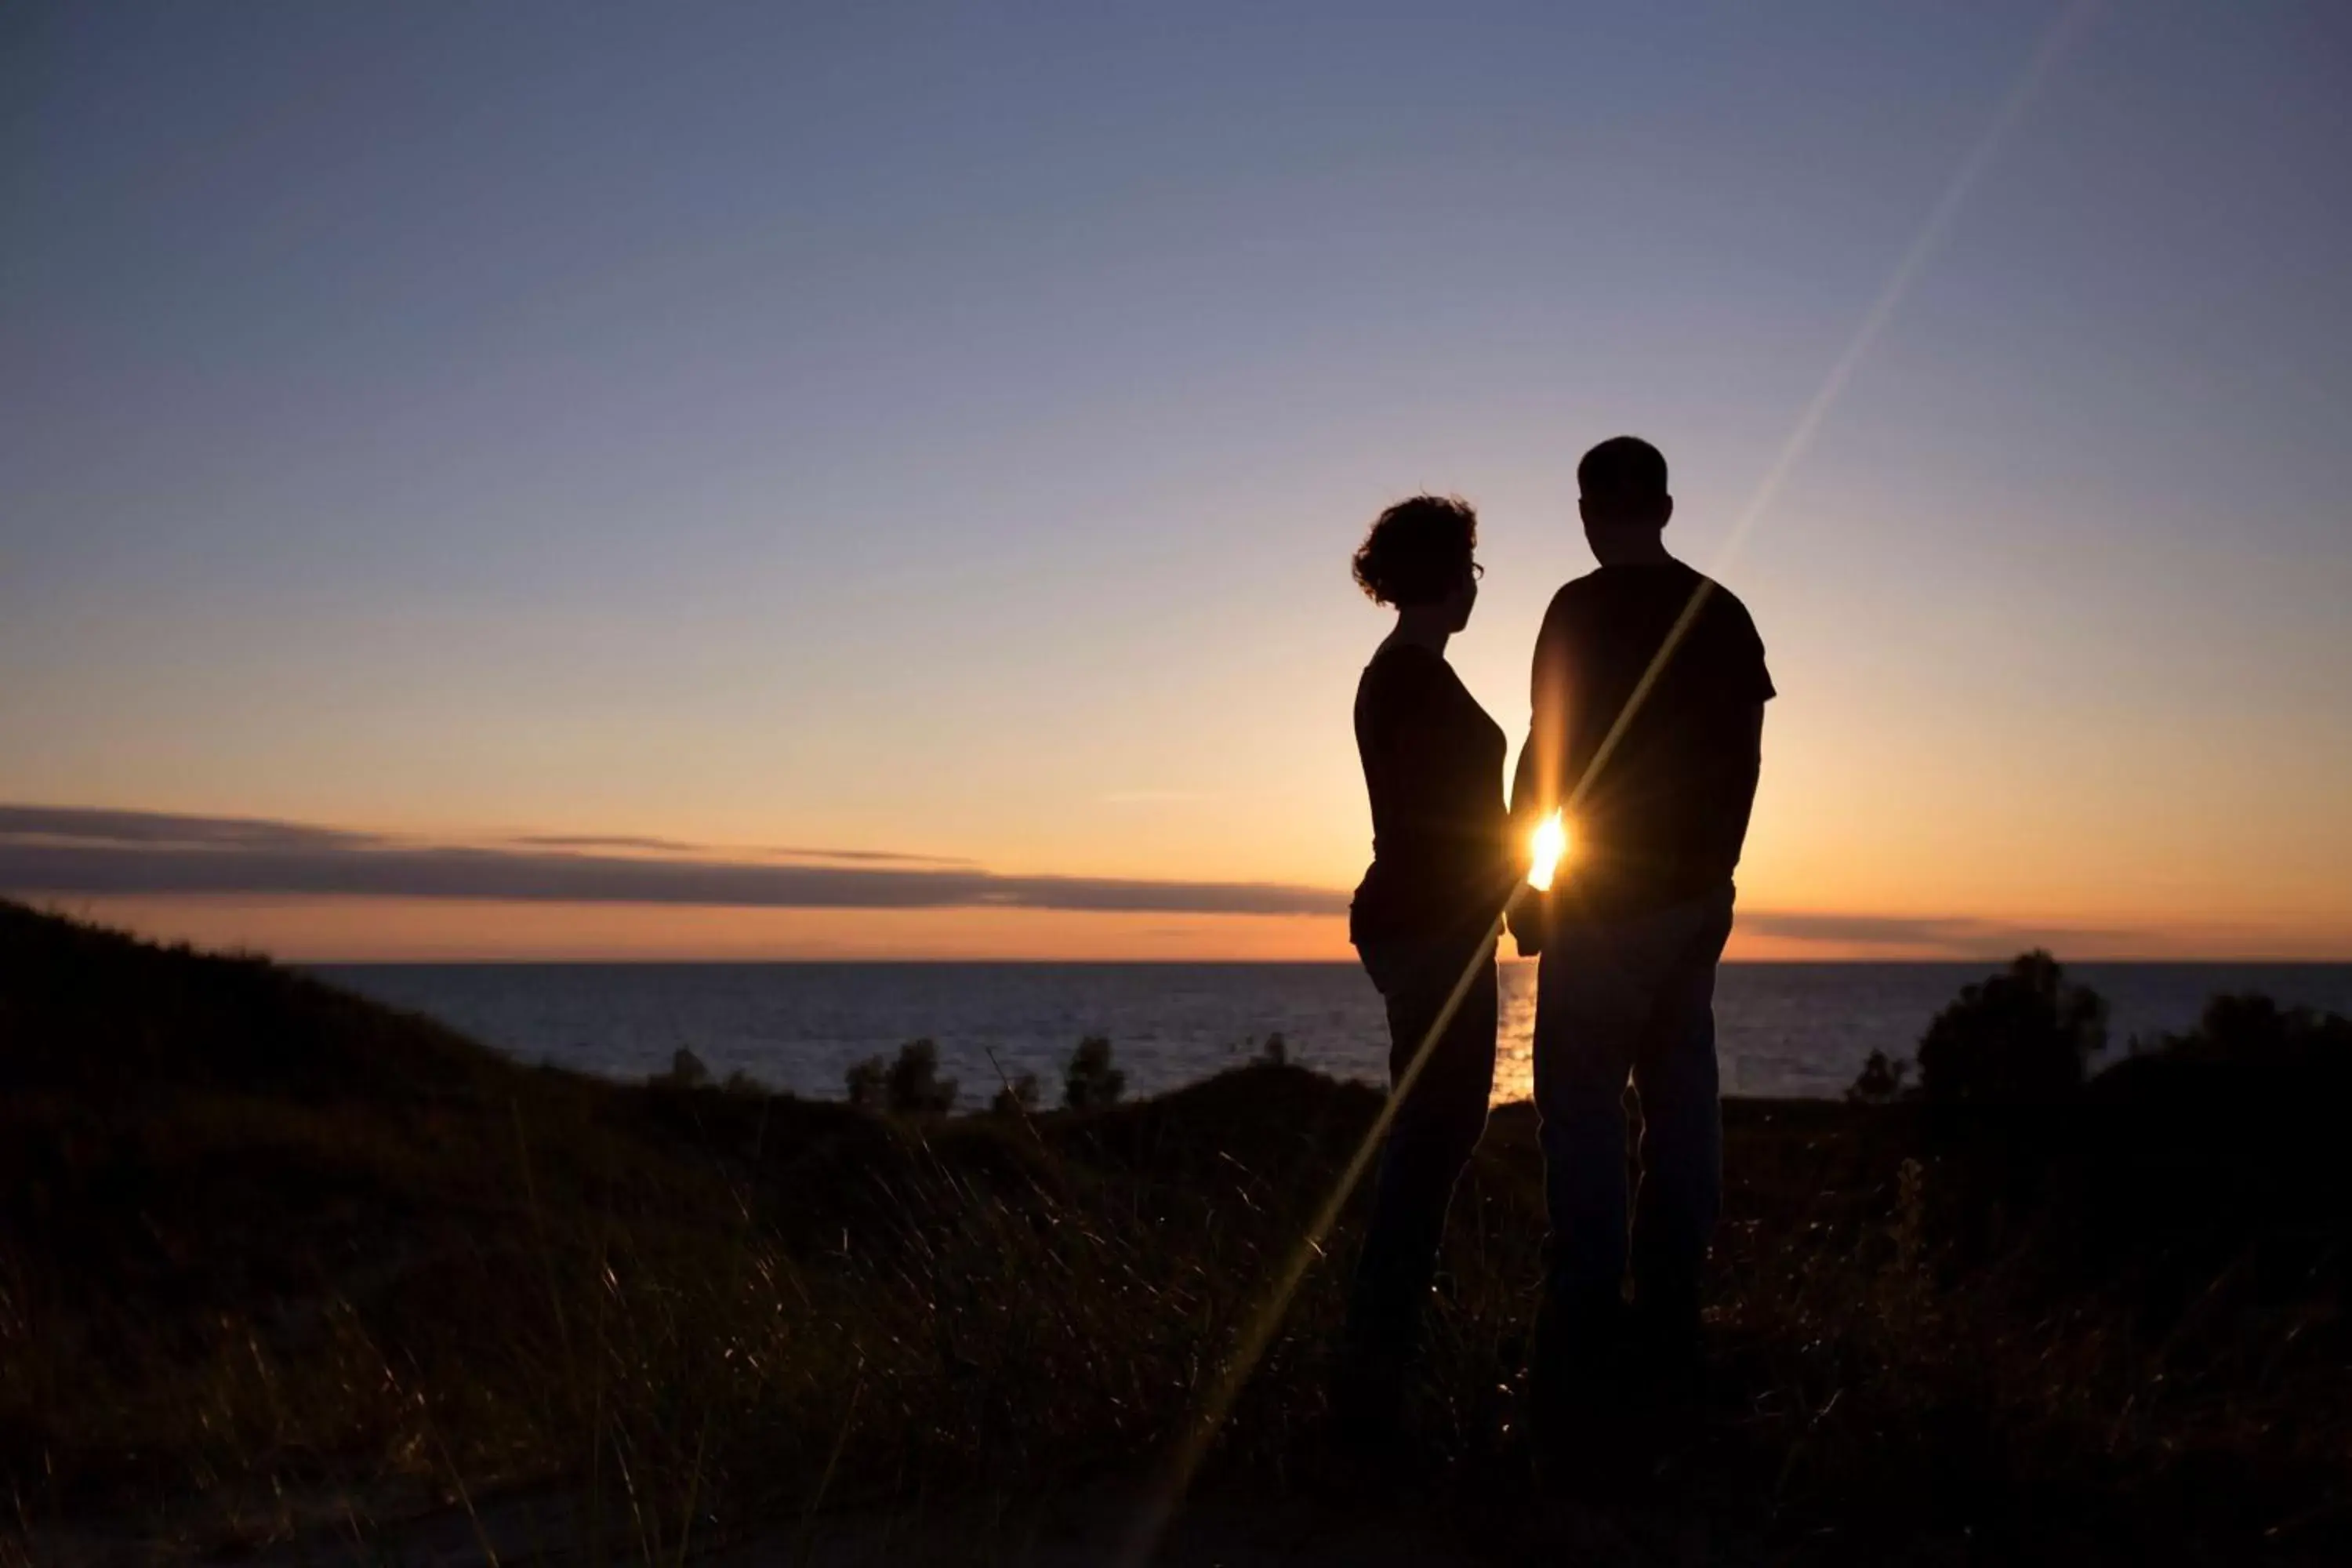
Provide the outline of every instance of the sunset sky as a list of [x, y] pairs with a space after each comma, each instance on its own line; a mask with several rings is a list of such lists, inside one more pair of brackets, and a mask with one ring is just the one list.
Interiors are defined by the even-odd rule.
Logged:
[[[1423, 488], [1464, 494], [1481, 510], [1484, 598], [1450, 657], [1517, 743], [1536, 625], [1553, 589], [1592, 565], [1574, 520], [1576, 458], [1607, 435], [1647, 436], [1674, 465], [1672, 547], [1748, 602], [1777, 680], [1733, 957], [1961, 956], [2045, 942], [2067, 956], [2352, 956], [2352, 5], [1959, 5], [777, 6], [8, 6], [0, 42], [0, 889], [155, 932], [323, 957], [1346, 957], [1344, 904], [1370, 846], [1349, 715], [1356, 674], [1389, 624], [1349, 583], [1347, 556], [1381, 505]], [[1791, 437], [1883, 297], [1895, 301], [1804, 443]], [[1783, 453], [1794, 462], [1733, 552], [1732, 531]], [[1983, 161], [1938, 230], [1927, 226], [1974, 153]]]

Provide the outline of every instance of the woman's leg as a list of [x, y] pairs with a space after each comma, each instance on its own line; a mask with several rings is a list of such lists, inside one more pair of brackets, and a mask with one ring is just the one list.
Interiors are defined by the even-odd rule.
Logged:
[[[1355, 1414], [1374, 1419], [1391, 1413], [1416, 1350], [1452, 1192], [1484, 1131], [1492, 1088], [1499, 1005], [1492, 946], [1486, 945], [1475, 962], [1481, 966], [1454, 1016], [1437, 1040], [1414, 1083], [1401, 1102], [1383, 1151], [1350, 1300], [1346, 1353]], [[1450, 973], [1416, 974], [1389, 999], [1391, 1084], [1402, 1078], [1461, 973], [1461, 964], [1441, 960], [1430, 967]]]

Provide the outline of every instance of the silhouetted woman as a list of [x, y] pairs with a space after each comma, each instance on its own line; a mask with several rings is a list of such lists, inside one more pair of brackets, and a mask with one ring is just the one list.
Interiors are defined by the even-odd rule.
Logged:
[[1494, 1071], [1498, 1005], [1493, 936], [1495, 917], [1517, 879], [1508, 854], [1504, 782], [1506, 738], [1444, 658], [1448, 639], [1466, 625], [1477, 595], [1475, 511], [1460, 500], [1420, 496], [1391, 507], [1379, 517], [1353, 560], [1355, 580], [1376, 603], [1396, 607], [1397, 624], [1361, 674], [1353, 721], [1374, 826], [1374, 858], [1350, 908], [1350, 935], [1387, 1007], [1391, 1085], [1400, 1082], [1450, 994], [1467, 977], [1466, 994], [1407, 1091], [1388, 1137], [1352, 1293], [1336, 1412], [1361, 1437], [1394, 1429], [1453, 1189], [1485, 1129]]

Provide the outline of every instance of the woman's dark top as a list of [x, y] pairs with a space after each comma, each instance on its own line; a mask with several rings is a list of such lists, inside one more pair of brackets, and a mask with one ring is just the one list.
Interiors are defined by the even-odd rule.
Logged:
[[1507, 739], [1441, 656], [1416, 645], [1393, 643], [1378, 652], [1360, 679], [1354, 711], [1355, 732], [1370, 802], [1375, 858], [1351, 905], [1350, 935], [1357, 944], [1405, 940], [1475, 940], [1491, 922], [1511, 888], [1503, 782]]

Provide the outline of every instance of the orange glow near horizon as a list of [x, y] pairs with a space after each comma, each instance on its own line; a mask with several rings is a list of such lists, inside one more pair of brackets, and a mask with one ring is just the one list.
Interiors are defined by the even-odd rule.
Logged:
[[[37, 906], [154, 939], [267, 954], [285, 962], [793, 962], [797, 961], [1134, 962], [1352, 962], [1345, 917], [1110, 913], [1014, 909], [793, 910], [381, 898], [142, 896], [31, 900]], [[2342, 924], [2299, 928], [2250, 921], [2096, 930], [2079, 921], [1983, 927], [1947, 942], [1836, 935], [1835, 913], [1744, 908], [1726, 956], [1732, 962], [1996, 961], [2027, 946], [2046, 945], [2067, 960], [2342, 961], [2352, 950], [2352, 931]], [[1790, 933], [1789, 924], [1822, 921], [1832, 934]]]
[[877, 909], [792, 909], [346, 897], [137, 897], [37, 900], [43, 907], [158, 939], [255, 952], [295, 963], [375, 962], [1152, 961], [1325, 961], [1352, 958], [1344, 917], [1107, 913], [1003, 908]]

